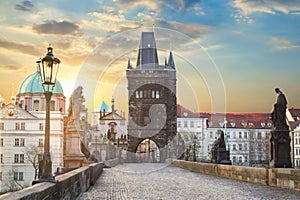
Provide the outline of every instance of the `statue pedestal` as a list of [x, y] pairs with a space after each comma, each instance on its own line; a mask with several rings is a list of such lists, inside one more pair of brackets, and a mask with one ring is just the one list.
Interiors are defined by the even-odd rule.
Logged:
[[231, 165], [230, 157], [229, 154], [230, 154], [229, 151], [228, 151], [224, 148], [221, 148], [217, 149], [213, 149], [211, 152], [211, 162], [213, 163], [222, 164], [226, 164]]
[[292, 166], [291, 157], [290, 153], [291, 149], [290, 145], [291, 139], [289, 135], [289, 130], [287, 126], [286, 128], [282, 128], [278, 130], [275, 129], [275, 130], [271, 132], [272, 135], [270, 140], [271, 146], [271, 155], [270, 168], [291, 168]]
[[66, 149], [65, 151], [66, 153], [64, 157], [64, 167], [69, 168], [77, 168], [83, 166], [83, 162], [86, 160], [85, 156], [81, 151], [81, 146], [80, 133], [84, 131], [78, 130], [76, 130], [75, 126], [68, 126], [65, 135], [66, 133], [66, 138], [65, 136], [66, 142]]

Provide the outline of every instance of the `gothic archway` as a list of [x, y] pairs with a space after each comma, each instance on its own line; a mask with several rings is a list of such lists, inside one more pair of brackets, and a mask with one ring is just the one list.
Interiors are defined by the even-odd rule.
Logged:
[[156, 163], [160, 162], [160, 150], [158, 146], [153, 140], [146, 138], [139, 143], [135, 151], [136, 161], [142, 163]]

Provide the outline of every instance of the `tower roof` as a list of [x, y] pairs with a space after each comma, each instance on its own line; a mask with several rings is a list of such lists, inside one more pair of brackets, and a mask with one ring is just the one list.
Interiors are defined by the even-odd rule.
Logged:
[[170, 50], [169, 60], [168, 61], [168, 65], [174, 69], [175, 69], [175, 65], [172, 52]]
[[[18, 94], [43, 94], [44, 92], [42, 84], [40, 75], [40, 71], [37, 70], [36, 72], [28, 76], [22, 83], [19, 89]], [[56, 83], [53, 92], [53, 94], [60, 94], [64, 95], [62, 86], [58, 80], [56, 80]]]
[[101, 112], [99, 111], [103, 112], [105, 109], [105, 112], [111, 112], [111, 108], [106, 104], [104, 100], [102, 100], [100, 104], [94, 109], [94, 112]]
[[142, 32], [142, 34], [139, 49], [137, 63], [137, 67], [144, 68], [155, 68], [157, 65], [158, 67], [158, 57], [155, 39], [154, 34], [154, 32]]

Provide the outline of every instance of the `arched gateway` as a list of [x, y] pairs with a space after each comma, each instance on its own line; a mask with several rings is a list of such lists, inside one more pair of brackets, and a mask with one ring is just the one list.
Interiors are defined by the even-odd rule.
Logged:
[[133, 68], [129, 59], [126, 73], [128, 81], [129, 111], [128, 136], [128, 162], [138, 162], [138, 158], [137, 156], [143, 144], [147, 141], [152, 141], [156, 144], [160, 162], [164, 162], [167, 157], [167, 152], [166, 150], [168, 142], [172, 140], [176, 134], [176, 116], [177, 112], [176, 101], [176, 71], [172, 53], [170, 52], [169, 58], [164, 65], [159, 65], [158, 61], [158, 57], [155, 40], [153, 32], [143, 32], [142, 34], [136, 67]]

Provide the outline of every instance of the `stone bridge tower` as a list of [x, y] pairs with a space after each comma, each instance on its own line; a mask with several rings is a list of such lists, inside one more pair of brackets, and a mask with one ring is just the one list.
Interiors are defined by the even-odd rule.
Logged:
[[170, 52], [168, 60], [166, 59], [164, 65], [160, 65], [158, 61], [158, 56], [154, 34], [154, 32], [142, 32], [136, 67], [133, 68], [129, 59], [126, 74], [128, 81], [129, 114], [128, 131], [128, 162], [135, 162], [135, 154], [140, 143], [146, 139], [152, 140], [158, 146], [160, 157], [160, 162], [164, 162], [167, 157], [166, 146], [173, 139], [176, 134], [177, 125], [176, 124], [177, 105], [176, 96], [176, 70], [172, 52]]

